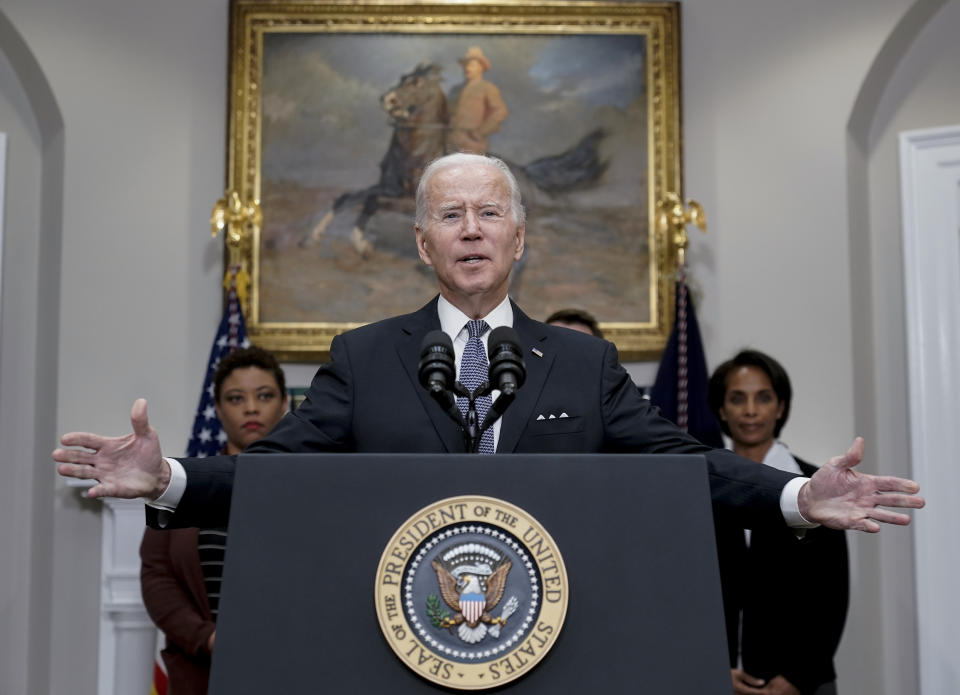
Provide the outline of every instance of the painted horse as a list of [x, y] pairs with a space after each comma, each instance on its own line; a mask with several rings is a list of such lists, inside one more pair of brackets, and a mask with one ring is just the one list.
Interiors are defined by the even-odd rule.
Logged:
[[[380, 163], [380, 180], [368, 188], [341, 194], [331, 207], [314, 216], [301, 238], [300, 246], [305, 247], [320, 239], [337, 216], [346, 210], [360, 209], [354, 220], [349, 236], [354, 249], [365, 259], [374, 249], [366, 230], [368, 222], [381, 207], [381, 198], [413, 198], [420, 177], [427, 164], [445, 153], [448, 118], [447, 102], [441, 86], [442, 77], [439, 65], [421, 63], [380, 98], [381, 106], [390, 118], [393, 131], [388, 149]], [[599, 145], [607, 133], [598, 128], [584, 136], [578, 143], [563, 153], [539, 159], [526, 165], [521, 165], [505, 160], [517, 176], [525, 206], [549, 205], [558, 195], [595, 184], [607, 168], [607, 164], [599, 158]]]
[[381, 198], [413, 198], [421, 174], [428, 163], [444, 153], [445, 133], [448, 119], [446, 99], [441, 85], [442, 75], [439, 65], [422, 63], [412, 71], [402, 76], [397, 84], [380, 97], [380, 105], [389, 116], [393, 131], [388, 149], [380, 163], [380, 180], [366, 189], [341, 194], [329, 209], [323, 212], [318, 222], [307, 229], [300, 243], [303, 247], [323, 236], [333, 219], [345, 209], [353, 209], [362, 204], [350, 233], [350, 241], [361, 256], [367, 257], [372, 250], [372, 245], [366, 234], [366, 225], [379, 208]]

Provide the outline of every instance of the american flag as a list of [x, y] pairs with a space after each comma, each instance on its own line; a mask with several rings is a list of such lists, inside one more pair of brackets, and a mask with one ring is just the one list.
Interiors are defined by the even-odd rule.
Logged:
[[162, 658], [161, 651], [165, 646], [166, 640], [164, 633], [158, 629], [157, 635], [153, 676], [149, 695], [166, 695], [168, 690], [168, 685], [169, 679], [165, 663]]
[[221, 359], [234, 349], [249, 347], [250, 343], [248, 339], [245, 324], [236, 290], [235, 272], [228, 291], [227, 304], [210, 352], [207, 369], [191, 436], [187, 448], [187, 457], [204, 457], [218, 454], [226, 444], [226, 435], [216, 414], [214, 395], [214, 375]]
[[708, 379], [705, 356], [695, 312], [685, 280], [685, 271], [681, 267], [679, 280], [676, 286], [676, 302], [675, 321], [660, 363], [655, 383], [650, 392], [650, 401], [660, 408], [662, 415], [705, 444], [715, 447], [723, 447], [723, 440], [719, 422], [710, 409], [707, 400], [707, 389]]

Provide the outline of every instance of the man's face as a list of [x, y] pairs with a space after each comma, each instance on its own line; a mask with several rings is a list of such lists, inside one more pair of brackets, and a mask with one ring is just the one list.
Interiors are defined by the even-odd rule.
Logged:
[[426, 193], [428, 213], [425, 228], [415, 228], [420, 259], [435, 269], [442, 294], [463, 312], [476, 318], [484, 315], [506, 296], [510, 272], [514, 262], [522, 256], [524, 245], [524, 227], [515, 223], [510, 206], [509, 186], [502, 173], [491, 164], [451, 165], [439, 171], [430, 179]]
[[464, 74], [467, 79], [473, 79], [481, 76], [484, 73], [483, 64], [477, 59], [472, 58], [467, 60], [463, 63], [463, 68]]

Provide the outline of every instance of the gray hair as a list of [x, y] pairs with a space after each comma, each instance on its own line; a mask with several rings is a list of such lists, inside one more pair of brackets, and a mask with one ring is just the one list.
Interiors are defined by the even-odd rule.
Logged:
[[518, 182], [510, 169], [501, 159], [491, 156], [459, 152], [443, 156], [432, 161], [425, 169], [420, 179], [416, 192], [416, 204], [415, 225], [421, 230], [425, 228], [428, 213], [427, 194], [428, 185], [433, 176], [441, 170], [452, 166], [463, 165], [482, 165], [494, 167], [502, 173], [508, 184], [510, 192], [510, 213], [517, 227], [525, 223], [525, 210], [523, 206]]

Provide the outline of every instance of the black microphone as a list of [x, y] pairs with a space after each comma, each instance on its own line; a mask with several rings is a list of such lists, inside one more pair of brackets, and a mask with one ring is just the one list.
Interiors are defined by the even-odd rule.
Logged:
[[516, 397], [518, 391], [525, 381], [526, 370], [522, 355], [519, 337], [512, 327], [502, 326], [493, 330], [488, 341], [489, 365], [489, 382], [491, 387], [500, 391], [500, 395], [491, 405], [480, 428], [481, 432], [489, 428], [506, 410]]
[[418, 373], [421, 385], [433, 394], [449, 390], [455, 381], [455, 360], [452, 340], [447, 334], [440, 330], [433, 330], [425, 336], [421, 345], [420, 359]]
[[421, 345], [421, 356], [418, 369], [418, 377], [421, 384], [431, 396], [457, 425], [465, 431], [466, 424], [458, 407], [454, 393], [460, 386], [455, 380], [456, 369], [453, 345], [450, 337], [441, 330], [433, 330], [425, 336]]
[[509, 396], [513, 396], [525, 381], [526, 371], [521, 349], [519, 337], [514, 329], [508, 326], [500, 326], [491, 332], [488, 342], [489, 366], [489, 380], [492, 387]]

